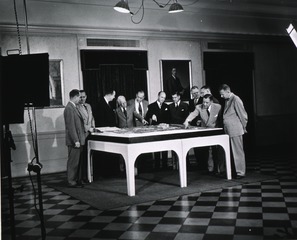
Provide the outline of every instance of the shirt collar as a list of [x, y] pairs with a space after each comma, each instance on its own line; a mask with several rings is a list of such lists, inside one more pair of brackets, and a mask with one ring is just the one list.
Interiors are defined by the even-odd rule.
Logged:
[[70, 99], [70, 103], [72, 103], [76, 108], [76, 104], [72, 101]]

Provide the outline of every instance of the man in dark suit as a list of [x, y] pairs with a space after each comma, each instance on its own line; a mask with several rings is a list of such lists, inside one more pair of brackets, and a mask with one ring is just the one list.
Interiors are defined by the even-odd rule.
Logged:
[[143, 98], [145, 98], [145, 94], [143, 90], [141, 90], [136, 93], [136, 98], [134, 99], [130, 99], [127, 103], [127, 105], [132, 107], [134, 110], [133, 115], [134, 113], [134, 125], [137, 127], [146, 125], [148, 123], [145, 119], [148, 108], [148, 101]]
[[188, 104], [180, 100], [181, 97], [179, 92], [177, 92], [172, 95], [172, 97], [173, 103], [169, 105], [169, 109], [170, 115], [169, 122], [172, 124], [183, 124], [185, 120], [189, 113], [188, 106]]
[[164, 91], [160, 91], [158, 94], [158, 98], [157, 101], [153, 102], [154, 103], [149, 104], [148, 109], [146, 116], [146, 120], [148, 121], [150, 125], [157, 125], [161, 123], [168, 123], [169, 121], [169, 108], [167, 104], [165, 102], [166, 97], [166, 93]]
[[170, 77], [166, 79], [166, 93], [168, 96], [169, 97], [176, 92], [179, 92], [181, 96], [182, 95], [184, 94], [185, 89], [183, 88], [179, 78], [177, 77], [176, 72], [176, 68], [172, 68], [172, 73]]
[[83, 148], [85, 141], [86, 136], [84, 126], [84, 122], [82, 117], [77, 107], [79, 103], [80, 99], [80, 93], [78, 89], [73, 89], [69, 94], [70, 100], [66, 106], [64, 110], [64, 116], [66, 132], [66, 144], [68, 147], [67, 175], [68, 187], [82, 187], [81, 183], [81, 179], [79, 179], [79, 165]]
[[[113, 106], [112, 102], [115, 98], [116, 92], [112, 89], [107, 89], [104, 93], [104, 97], [100, 98], [98, 104], [97, 108], [94, 115], [95, 119], [96, 127], [116, 127], [116, 119], [115, 110]], [[119, 157], [113, 153], [101, 152], [97, 152], [95, 151], [92, 158], [97, 160], [93, 161], [93, 165], [96, 170], [99, 174], [99, 176], [107, 177], [116, 175], [120, 172], [119, 163]]]
[[[198, 102], [200, 98], [199, 92], [199, 88], [197, 86], [193, 86], [190, 91], [191, 91], [192, 98], [193, 99], [189, 100], [189, 112], [193, 112], [198, 104]], [[196, 123], [194, 120], [193, 123], [195, 122], [196, 125]]]
[[225, 132], [229, 135], [230, 139], [230, 143], [231, 151], [234, 163], [236, 174], [235, 178], [239, 179], [245, 177], [246, 172], [246, 168], [245, 155], [243, 147], [243, 136], [246, 132], [246, 128], [248, 120], [248, 116], [243, 104], [242, 100], [232, 92], [229, 86], [224, 83], [220, 88], [220, 94], [223, 99], [225, 99], [225, 105], [223, 113], [223, 124]]
[[97, 127], [107, 127], [107, 126], [111, 127], [116, 126], [116, 123], [115, 110], [112, 105], [111, 103], [115, 98], [116, 93], [115, 90], [106, 90], [103, 97], [100, 98], [98, 104], [97, 108], [94, 115], [95, 117], [96, 128]]
[[[161, 123], [168, 123], [169, 121], [169, 107], [165, 102], [166, 97], [166, 93], [163, 91], [158, 92], [158, 97], [157, 101], [154, 102], [150, 104], [149, 103], [146, 119], [151, 125], [157, 125]], [[160, 163], [161, 163], [160, 159], [162, 158], [162, 166], [163, 168], [167, 168], [168, 163], [167, 165], [168, 156], [166, 151], [165, 151], [161, 153], [160, 152], [156, 153], [156, 157], [155, 166], [157, 169], [160, 168]]]
[[134, 110], [131, 106], [127, 106], [126, 98], [123, 96], [119, 96], [117, 99], [118, 106], [116, 110], [116, 122], [118, 127], [121, 128], [131, 128], [134, 126], [134, 122], [133, 119], [134, 115], [133, 114]]
[[[192, 120], [198, 116], [200, 117], [201, 121], [201, 127], [213, 128], [218, 127], [221, 109], [221, 105], [213, 102], [213, 96], [209, 94], [205, 94], [203, 97], [203, 103], [196, 106], [195, 110], [189, 114], [184, 123], [186, 129]], [[222, 166], [221, 168], [222, 163], [218, 161], [217, 157], [215, 162], [211, 156], [209, 156], [210, 153], [216, 156], [217, 156], [217, 151], [216, 148], [212, 148], [206, 147], [207, 148], [203, 148], [202, 147], [203, 151], [200, 151], [200, 155], [203, 155], [199, 159], [203, 161], [202, 163], [204, 166], [206, 162], [207, 164], [207, 169], [210, 173], [217, 172], [222, 170]]]

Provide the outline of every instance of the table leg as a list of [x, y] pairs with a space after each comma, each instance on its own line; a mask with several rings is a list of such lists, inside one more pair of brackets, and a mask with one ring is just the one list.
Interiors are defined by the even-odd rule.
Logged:
[[[186, 187], [187, 187], [187, 177], [186, 160], [186, 156], [183, 155], [185, 154], [181, 151], [174, 150], [176, 153], [178, 157], [179, 170], [180, 180], [180, 184], [181, 188]], [[179, 148], [182, 149], [182, 148], [183, 147]]]
[[92, 157], [92, 150], [89, 146], [88, 148], [87, 155], [87, 176], [89, 181], [92, 182], [93, 182], [93, 167], [92, 160], [93, 162]]
[[135, 169], [134, 167], [137, 156], [134, 155], [136, 154], [129, 153], [131, 154], [126, 153], [122, 153], [123, 158], [124, 158], [126, 169], [127, 187], [127, 192], [128, 196], [135, 196]]

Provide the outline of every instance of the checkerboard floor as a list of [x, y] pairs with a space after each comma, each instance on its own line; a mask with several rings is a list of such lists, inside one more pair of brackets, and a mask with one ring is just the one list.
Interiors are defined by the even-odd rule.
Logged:
[[[247, 169], [264, 173], [274, 174], [275, 179], [266, 181], [247, 184], [183, 196], [159, 200], [151, 202], [104, 211], [99, 210], [81, 201], [47, 186], [47, 182], [58, 182], [60, 177], [66, 173], [42, 175], [43, 185], [42, 184], [44, 215], [47, 240], [110, 239], [163, 240], [200, 240], [225, 239], [223, 240], [297, 239], [297, 162], [295, 157], [289, 155], [275, 154], [270, 151], [263, 151], [247, 156]], [[12, 179], [14, 186], [23, 185], [25, 190], [15, 192], [14, 206], [15, 210], [15, 221], [16, 239], [27, 240], [37, 240], [41, 239], [40, 221], [34, 207], [34, 198], [32, 186], [29, 177]], [[10, 239], [9, 212], [8, 199], [2, 185], [2, 239]]]

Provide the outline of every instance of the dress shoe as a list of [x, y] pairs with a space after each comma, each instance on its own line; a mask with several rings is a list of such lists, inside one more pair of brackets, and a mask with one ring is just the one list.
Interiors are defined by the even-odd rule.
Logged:
[[237, 175], [236, 174], [235, 179], [242, 179], [246, 176], [242, 175]]
[[69, 184], [68, 187], [71, 188], [82, 188], [85, 187], [81, 184]]
[[87, 185], [91, 183], [89, 180], [82, 180], [81, 183], [83, 185]]

